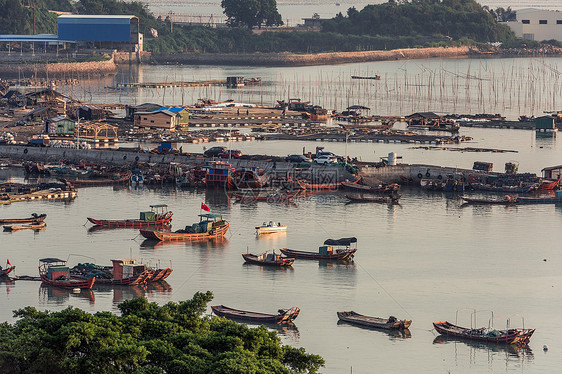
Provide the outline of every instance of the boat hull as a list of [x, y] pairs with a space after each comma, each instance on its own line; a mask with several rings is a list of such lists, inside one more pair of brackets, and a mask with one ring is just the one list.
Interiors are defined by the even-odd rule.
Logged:
[[22, 219], [0, 219], [0, 224], [10, 224], [29, 223], [39, 223], [44, 221], [47, 215], [46, 214], [42, 214], [35, 217], [26, 218]]
[[433, 323], [435, 329], [439, 334], [463, 339], [503, 344], [517, 344], [524, 345], [528, 343], [535, 330], [533, 329], [511, 329], [504, 333], [498, 336], [490, 336], [482, 334], [473, 334], [471, 329], [460, 327], [452, 324], [446, 321], [442, 322], [437, 322]]
[[385, 319], [376, 317], [365, 316], [355, 312], [351, 311], [345, 312], [337, 312], [338, 319], [352, 324], [373, 328], [387, 330], [403, 330], [409, 328], [412, 322], [411, 320], [403, 320], [389, 321], [389, 319]]
[[61, 280], [52, 280], [48, 279], [46, 275], [42, 274], [40, 276], [42, 283], [51, 286], [63, 288], [68, 289], [91, 289], [96, 281], [95, 277], [92, 277], [86, 280], [73, 279]]
[[286, 232], [287, 228], [286, 226], [276, 226], [274, 227], [256, 227], [256, 230], [258, 234], [268, 234], [273, 233]]
[[6, 276], [11, 273], [11, 272], [15, 270], [15, 266], [10, 266], [10, 267], [0, 270], [0, 277]]
[[173, 213], [169, 212], [161, 218], [157, 219], [154, 221], [147, 221], [134, 219], [124, 220], [102, 220], [89, 217], [87, 219], [92, 223], [96, 225], [107, 227], [113, 227], [132, 228], [165, 225], [171, 222]]
[[295, 259], [293, 258], [282, 258], [278, 260], [274, 261], [268, 261], [261, 259], [257, 256], [253, 254], [242, 254], [244, 260], [248, 263], [265, 266], [280, 267], [285, 267], [290, 266], [294, 263]]
[[276, 315], [239, 310], [227, 307], [223, 305], [211, 306], [213, 313], [220, 317], [257, 323], [286, 323], [291, 322], [296, 319], [300, 311], [299, 308], [294, 307], [283, 313], [280, 313]]
[[40, 230], [45, 228], [46, 224], [44, 222], [40, 222], [42, 223], [27, 225], [21, 226], [15, 225], [7, 226], [3, 226], [4, 230], [7, 231], [17, 231], [29, 229], [36, 230]]
[[223, 237], [227, 232], [229, 228], [230, 224], [226, 222], [226, 224], [213, 228], [210, 232], [202, 233], [185, 233], [169, 232], [150, 230], [140, 230], [140, 234], [147, 239], [161, 241], [194, 241], [205, 240]]
[[332, 254], [324, 255], [314, 252], [302, 251], [285, 248], [281, 248], [280, 251], [285, 255], [292, 258], [296, 258], [316, 260], [344, 260], [352, 258], [357, 250], [357, 248], [347, 249], [349, 250], [344, 250]]

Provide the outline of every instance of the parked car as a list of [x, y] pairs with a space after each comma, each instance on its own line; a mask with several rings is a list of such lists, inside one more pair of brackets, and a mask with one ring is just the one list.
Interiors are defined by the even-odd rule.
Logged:
[[301, 162], [312, 162], [312, 160], [307, 157], [303, 155], [297, 154], [292, 154], [294, 155], [290, 155], [285, 158], [285, 161], [290, 162], [300, 163]]
[[316, 158], [315, 161], [318, 164], [329, 164], [336, 163], [337, 161], [337, 156], [323, 155]]
[[217, 157], [222, 153], [227, 151], [226, 147], [222, 147], [218, 146], [216, 147], [212, 147], [205, 151], [204, 151], [203, 155], [206, 157]]
[[220, 156], [218, 157], [225, 158], [238, 158], [242, 157], [243, 153], [239, 150], [226, 150], [218, 155]]

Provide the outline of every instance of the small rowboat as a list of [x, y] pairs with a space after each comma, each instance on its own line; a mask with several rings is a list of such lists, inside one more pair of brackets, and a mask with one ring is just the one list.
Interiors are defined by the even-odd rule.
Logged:
[[506, 195], [504, 199], [500, 200], [494, 199], [483, 199], [471, 198], [463, 196], [461, 196], [465, 203], [466, 204], [490, 205], [514, 205], [518, 203], [518, 197], [514, 197], [507, 195]]
[[297, 307], [293, 307], [288, 310], [279, 309], [277, 314], [269, 314], [246, 311], [230, 308], [223, 305], [211, 306], [213, 313], [220, 317], [257, 323], [275, 323], [279, 324], [292, 322], [299, 314], [301, 310]]
[[290, 266], [294, 263], [295, 259], [293, 258], [289, 258], [273, 253], [269, 254], [266, 252], [259, 255], [249, 254], [251, 253], [241, 254], [246, 262], [259, 265], [281, 267], [285, 267]]
[[17, 226], [19, 225], [3, 226], [5, 231], [16, 231], [23, 230], [27, 229], [40, 230], [45, 228], [46, 224], [45, 222], [40, 222], [40, 223], [25, 225]]
[[442, 322], [434, 322], [433, 324], [435, 329], [440, 335], [451, 336], [464, 339], [472, 340], [495, 343], [526, 345], [529, 341], [535, 330], [536, 329], [512, 329], [500, 330], [481, 328], [473, 329], [457, 326], [446, 321]]
[[357, 196], [345, 194], [345, 197], [350, 200], [351, 203], [355, 202], [360, 203], [379, 203], [394, 204], [398, 204], [398, 201], [400, 197], [399, 195], [390, 197], [391, 196], [385, 197], [367, 196], [361, 195]]
[[391, 316], [387, 319], [375, 317], [366, 316], [352, 311], [346, 311], [342, 312], [336, 312], [339, 320], [358, 325], [374, 328], [388, 330], [402, 330], [406, 329], [411, 325], [412, 321], [410, 320], [398, 320], [395, 316]]
[[29, 223], [38, 223], [44, 221], [47, 215], [46, 214], [42, 214], [38, 215], [34, 213], [33, 212], [32, 217], [27, 218], [15, 219], [0, 219], [0, 224], [10, 224]]
[[131, 173], [128, 173], [123, 176], [119, 178], [115, 179], [73, 179], [75, 180], [69, 179], [61, 179], [61, 181], [65, 183], [69, 183], [75, 187], [84, 187], [105, 186], [125, 184], [128, 184], [129, 180], [131, 177]]
[[[298, 258], [316, 260], [346, 260], [352, 258], [357, 250], [356, 246], [352, 249], [351, 244], [356, 243], [357, 239], [353, 237], [352, 238], [328, 239], [324, 242], [324, 246], [319, 247], [318, 252], [294, 250], [286, 248], [281, 248], [280, 250], [283, 254], [292, 258]], [[344, 247], [339, 249], [334, 250], [334, 246]]]
[[282, 232], [286, 232], [287, 228], [287, 226], [283, 226], [279, 223], [276, 223], [272, 221], [269, 221], [269, 223], [264, 222], [261, 226], [256, 226], [255, 228], [258, 235], [262, 234], [275, 233]]
[[152, 226], [169, 224], [172, 219], [173, 212], [169, 211], [166, 211], [168, 205], [163, 204], [159, 205], [151, 205], [151, 212], [141, 212], [140, 219], [110, 220], [98, 219], [87, 217], [87, 218], [92, 224], [108, 227], [127, 227], [131, 228]]

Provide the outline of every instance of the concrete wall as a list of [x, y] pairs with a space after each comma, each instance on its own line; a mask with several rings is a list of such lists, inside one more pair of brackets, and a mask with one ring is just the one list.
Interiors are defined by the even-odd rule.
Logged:
[[[101, 149], [83, 150], [47, 147], [35, 147], [15, 145], [0, 145], [0, 157], [11, 158], [23, 161], [57, 162], [64, 159], [76, 162], [83, 160], [116, 165], [130, 165], [136, 162], [143, 163], [152, 163], [166, 165], [173, 163], [190, 166], [203, 165], [209, 160], [201, 156], [196, 157], [169, 155], [161, 155], [131, 151], [124, 151]], [[229, 161], [235, 168], [248, 167], [256, 167], [268, 172], [284, 175], [288, 172], [300, 179], [306, 178], [316, 183], [330, 183], [348, 180], [354, 180], [354, 176], [341, 167], [317, 165], [312, 165], [307, 169], [296, 169], [293, 163], [282, 162], [260, 161], [234, 159]]]

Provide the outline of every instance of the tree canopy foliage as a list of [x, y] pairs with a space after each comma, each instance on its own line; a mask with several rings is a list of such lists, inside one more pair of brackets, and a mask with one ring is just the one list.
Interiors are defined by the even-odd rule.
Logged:
[[257, 27], [261, 28], [262, 25], [269, 26], [273, 26], [282, 25], [283, 23], [281, 16], [277, 9], [276, 0], [222, 0], [221, 5], [227, 18], [227, 23], [233, 27], [242, 27], [244, 26], [250, 29]]
[[438, 35], [450, 37], [456, 40], [466, 38], [479, 42], [502, 41], [514, 38], [514, 34], [507, 26], [499, 24], [492, 15], [474, 0], [424, 0], [400, 1], [392, 0], [387, 3], [376, 5], [368, 5], [359, 12], [354, 8], [349, 8], [346, 17], [340, 13], [334, 18], [323, 23], [323, 30], [343, 34], [393, 36], [421, 36]]
[[304, 349], [281, 345], [277, 332], [268, 331], [265, 327], [254, 328], [221, 318], [202, 317], [208, 303], [212, 298], [212, 292], [198, 293], [190, 300], [177, 303], [171, 302], [161, 306], [149, 302], [144, 298], [137, 298], [120, 303], [121, 317], [109, 312], [87, 313], [79, 309], [70, 307], [59, 312], [42, 312], [30, 307], [15, 311], [14, 315], [20, 318], [15, 324], [1, 323], [0, 328], [0, 372], [5, 374], [28, 373], [195, 373], [235, 374], [252, 373], [314, 373], [325, 363], [320, 356], [307, 354]]

